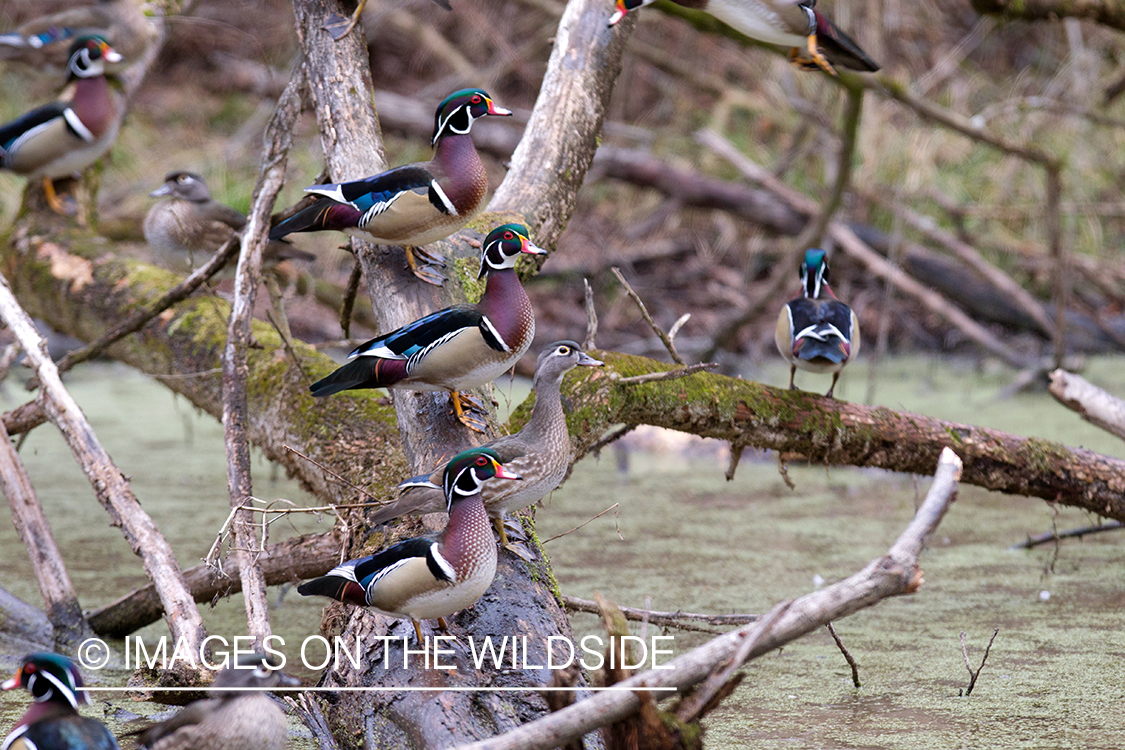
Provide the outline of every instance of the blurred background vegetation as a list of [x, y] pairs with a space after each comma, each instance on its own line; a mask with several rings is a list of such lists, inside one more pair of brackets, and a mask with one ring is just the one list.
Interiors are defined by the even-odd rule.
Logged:
[[[1050, 342], [1032, 321], [986, 309], [1005, 300], [995, 289], [968, 289], [944, 246], [918, 229], [947, 229], [1049, 305], [1056, 266], [1048, 252], [1043, 168], [929, 120], [888, 94], [887, 82], [902, 83], [919, 98], [996, 137], [1041, 150], [1062, 163], [1062, 246], [1074, 256], [1071, 347], [1108, 352], [1125, 344], [1122, 181], [1125, 177], [1125, 111], [1115, 93], [1124, 51], [1119, 32], [1086, 21], [1004, 22], [976, 13], [967, 0], [903, 3], [896, 0], [838, 0], [818, 6], [884, 67], [866, 94], [849, 187], [837, 216], [920, 281], [938, 288], [1028, 357], [1050, 352]], [[581, 278], [589, 276], [599, 296], [603, 347], [655, 354], [662, 350], [608, 272], [620, 264], [665, 328], [690, 311], [678, 342], [689, 357], [709, 350], [716, 331], [737, 314], [779, 261], [787, 264], [792, 242], [743, 211], [734, 213], [596, 162], [569, 227], [531, 290], [540, 323], [536, 344], [579, 336], [585, 325]], [[823, 204], [837, 175], [846, 89], [822, 73], [797, 72], [778, 50], [701, 32], [658, 5], [642, 11], [616, 89], [603, 144], [649, 158], [659, 174], [673, 168], [745, 186], [738, 171], [695, 137], [700, 128], [712, 129], [789, 186]], [[115, 239], [136, 242], [150, 192], [172, 168], [203, 173], [217, 198], [245, 211], [256, 176], [261, 132], [297, 52], [290, 4], [281, 0], [165, 3], [168, 39], [138, 96], [101, 178], [101, 227]], [[462, 0], [450, 14], [428, 0], [382, 0], [369, 4], [364, 21], [376, 89], [399, 95], [424, 114], [409, 128], [381, 107], [390, 165], [426, 158], [432, 107], [459, 86], [478, 85], [525, 118], [536, 97], [564, 0]], [[883, 335], [889, 350], [975, 351], [962, 334], [907, 295], [893, 293], [852, 257], [834, 254], [834, 290], [857, 310], [868, 343]], [[12, 65], [2, 69], [0, 116], [9, 118], [50, 97], [58, 82]], [[324, 164], [313, 119], [305, 113], [279, 208], [295, 201]], [[737, 357], [773, 357], [774, 311], [797, 291], [794, 280], [726, 346]], [[351, 265], [336, 236], [304, 235], [297, 242], [320, 256], [311, 274], [343, 284]], [[308, 299], [294, 300], [295, 333], [314, 341], [340, 337], [334, 313]], [[7, 28], [66, 2], [0, 1], [0, 27]], [[0, 215], [10, 224], [19, 204], [24, 180], [0, 175]], [[485, 148], [494, 187], [503, 175], [503, 149]], [[473, 133], [481, 140], [512, 125], [484, 122]], [[122, 242], [119, 250], [145, 255], [145, 247]]]

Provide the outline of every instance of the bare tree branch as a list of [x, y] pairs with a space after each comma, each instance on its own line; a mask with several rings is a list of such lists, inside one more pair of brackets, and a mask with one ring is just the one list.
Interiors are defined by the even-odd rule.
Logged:
[[[824, 625], [872, 605], [884, 598], [916, 592], [922, 583], [918, 557], [927, 540], [937, 527], [955, 496], [961, 461], [949, 450], [943, 453], [930, 491], [915, 517], [886, 555], [869, 563], [862, 571], [840, 582], [795, 600], [770, 628], [756, 622], [720, 636], [656, 669], [639, 673], [619, 683], [616, 687], [645, 688], [675, 687], [680, 692], [706, 679], [717, 666], [737, 655], [746, 660], [758, 657]], [[463, 746], [462, 750], [549, 750], [595, 728], [619, 721], [637, 711], [643, 699], [632, 689], [600, 693], [500, 736]], [[755, 644], [744, 652], [740, 647], [749, 639]], [[741, 662], [737, 659], [731, 662], [736, 669]]]
[[12, 521], [27, 550], [39, 590], [44, 600], [46, 613], [53, 628], [55, 649], [63, 653], [73, 653], [80, 643], [92, 634], [48, 522], [25, 467], [14, 447], [6, 430], [0, 424], [0, 488], [7, 500], [12, 513]]
[[42, 408], [52, 423], [57, 427], [115, 525], [119, 527], [136, 555], [141, 557], [146, 573], [154, 583], [166, 610], [166, 616], [173, 638], [191, 652], [198, 653], [205, 634], [202, 619], [188, 590], [179, 566], [168, 543], [138, 501], [125, 476], [115, 465], [86, 420], [80, 408], [62, 384], [55, 366], [46, 351], [46, 345], [29, 317], [16, 300], [6, 280], [0, 277], [0, 317], [20, 343], [40, 382]]
[[1058, 368], [1050, 374], [1049, 392], [1059, 403], [1076, 412], [1086, 421], [1125, 440], [1125, 401], [1090, 383], [1080, 376]]

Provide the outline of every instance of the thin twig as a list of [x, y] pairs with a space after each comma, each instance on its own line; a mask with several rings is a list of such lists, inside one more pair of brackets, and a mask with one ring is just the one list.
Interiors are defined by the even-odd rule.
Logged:
[[597, 455], [601, 449], [623, 437], [639, 425], [633, 424], [627, 424], [610, 431], [600, 438], [589, 448], [588, 452]]
[[[620, 506], [618, 502], [609, 507], [577, 526], [567, 531], [551, 537], [542, 541], [544, 545], [556, 539], [560, 538], [580, 529], [600, 517], [612, 510], [615, 511]], [[624, 541], [618, 525], [617, 532], [620, 539]], [[615, 513], [615, 517], [618, 515]]]
[[853, 684], [856, 688], [860, 688], [861, 684], [858, 672], [858, 665], [836, 632], [833, 623], [829, 621], [827, 628], [851, 669]]
[[613, 267], [611, 270], [640, 311], [643, 318], [660, 339], [675, 362], [682, 365], [687, 364], [677, 351], [671, 338], [657, 325], [638, 294], [633, 289], [625, 279], [618, 267]]
[[594, 304], [593, 292], [588, 279], [584, 278], [585, 298], [585, 304], [587, 319], [587, 326], [585, 338], [583, 344], [583, 350], [588, 351], [596, 348], [595, 340], [598, 330], [598, 319]]
[[984, 666], [990, 652], [991, 648], [1000, 628], [995, 628], [982, 657], [980, 665], [976, 671], [973, 670], [969, 662], [966, 644], [966, 635], [965, 631], [961, 631], [960, 635], [961, 645], [966, 667], [970, 675], [970, 682], [963, 692], [963, 696], [968, 697], [973, 690], [978, 677]]
[[651, 382], [678, 379], [700, 371], [712, 370], [718, 367], [718, 363], [710, 362], [688, 365], [679, 369], [659, 372], [647, 373], [641, 375], [621, 378], [615, 377], [618, 373], [610, 373], [610, 379], [620, 385], [633, 385]]
[[345, 485], [375, 500], [375, 496], [367, 490], [355, 484], [333, 471], [323, 464], [288, 445], [283, 445], [284, 449], [311, 463], [319, 468], [332, 478]]
[[1125, 523], [1117, 521], [1110, 521], [1100, 525], [1081, 527], [1061, 532], [1055, 531], [1049, 531], [1033, 536], [1029, 536], [1027, 540], [1010, 546], [1009, 550], [1024, 549], [1030, 549], [1034, 547], [1061, 539], [1078, 537], [1125, 528]]
[[[692, 622], [699, 622], [717, 626], [732, 625], [743, 625], [761, 620], [761, 615], [753, 614], [738, 614], [716, 615], [676, 611], [662, 611], [625, 607], [619, 607], [626, 619], [636, 621], [647, 621], [654, 625], [665, 627], [674, 627], [679, 629], [712, 633], [717, 631], [690, 624]], [[599, 610], [595, 601], [563, 595], [563, 604], [567, 610], [599, 614]]]

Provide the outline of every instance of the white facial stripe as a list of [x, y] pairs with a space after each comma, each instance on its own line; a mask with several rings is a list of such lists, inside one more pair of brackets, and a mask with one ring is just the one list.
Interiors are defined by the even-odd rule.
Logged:
[[68, 108], [64, 110], [63, 115], [70, 127], [85, 141], [89, 143], [95, 141], [96, 139], [92, 132], [83, 124], [76, 113], [72, 109]]
[[69, 685], [64, 684], [58, 680], [58, 678], [46, 671], [37, 672], [51, 682], [62, 694], [67, 700], [71, 706], [77, 709], [77, 700], [75, 692]]

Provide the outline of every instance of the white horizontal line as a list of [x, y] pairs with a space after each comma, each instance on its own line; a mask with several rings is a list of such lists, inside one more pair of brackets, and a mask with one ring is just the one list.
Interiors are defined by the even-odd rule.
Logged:
[[673, 692], [678, 689], [674, 687], [559, 687], [553, 686], [503, 687], [469, 687], [461, 686], [439, 687], [394, 687], [372, 686], [336, 687], [277, 687], [273, 688], [261, 687], [148, 687], [132, 686], [116, 687], [94, 686], [82, 686], [81, 690], [93, 692], [195, 692], [203, 691], [212, 692], [393, 692], [579, 692], [607, 692], [616, 691], [639, 692]]

